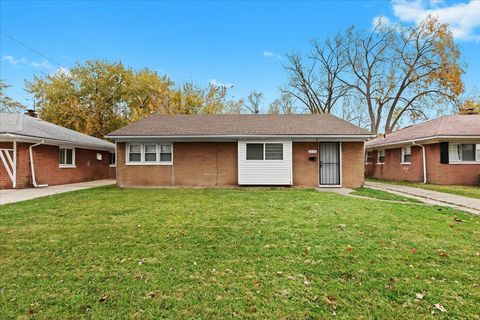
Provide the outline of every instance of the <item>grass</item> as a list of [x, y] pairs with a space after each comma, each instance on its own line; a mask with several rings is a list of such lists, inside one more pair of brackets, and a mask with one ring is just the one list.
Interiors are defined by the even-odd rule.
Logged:
[[394, 201], [405, 202], [409, 202], [420, 203], [420, 201], [412, 198], [399, 195], [391, 193], [386, 191], [363, 187], [357, 189], [352, 192], [353, 195], [355, 195], [372, 198], [383, 200]]
[[[118, 189], [113, 186], [57, 195], [0, 207], [0, 312], [2, 318], [69, 319], [213, 319], [236, 318], [263, 319], [314, 319], [324, 318], [355, 319], [431, 318], [431, 312], [446, 318], [478, 318], [480, 311], [480, 219], [452, 209], [406, 203], [391, 203], [352, 198], [330, 193], [293, 189]], [[432, 305], [441, 303], [448, 311], [443, 314]], [[424, 294], [423, 299], [416, 299], [416, 293]]]
[[443, 185], [425, 184], [417, 182], [401, 181], [396, 181], [377, 179], [368, 179], [368, 180], [406, 186], [422, 188], [423, 189], [442, 192], [452, 194], [468, 197], [480, 199], [480, 186], [469, 186], [447, 185]]

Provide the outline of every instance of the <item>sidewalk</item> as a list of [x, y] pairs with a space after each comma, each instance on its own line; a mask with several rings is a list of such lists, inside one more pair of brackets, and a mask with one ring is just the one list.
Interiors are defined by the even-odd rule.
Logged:
[[365, 183], [365, 187], [381, 190], [410, 197], [421, 201], [428, 204], [447, 206], [468, 212], [476, 215], [480, 215], [480, 199], [476, 199], [462, 196], [445, 193], [418, 188], [399, 185], [378, 182], [366, 181]]
[[102, 186], [115, 184], [115, 180], [96, 180], [86, 182], [62, 185], [50, 186], [43, 188], [14, 189], [0, 190], [0, 205], [9, 203], [13, 203], [56, 194], [80, 190], [92, 188]]

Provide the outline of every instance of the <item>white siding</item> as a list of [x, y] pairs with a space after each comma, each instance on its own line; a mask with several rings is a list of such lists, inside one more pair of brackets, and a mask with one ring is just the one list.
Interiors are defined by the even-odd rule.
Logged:
[[[241, 185], [292, 185], [292, 141], [265, 140], [261, 141], [238, 141], [238, 183]], [[283, 160], [246, 160], [246, 143], [283, 143]]]

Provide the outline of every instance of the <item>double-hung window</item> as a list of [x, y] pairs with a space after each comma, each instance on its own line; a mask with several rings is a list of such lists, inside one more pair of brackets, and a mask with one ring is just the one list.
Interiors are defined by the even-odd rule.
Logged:
[[59, 167], [67, 168], [70, 167], [75, 167], [75, 149], [73, 148], [64, 148], [60, 147], [59, 150]]
[[109, 163], [110, 167], [115, 167], [116, 165], [116, 154], [114, 153], [109, 153]]
[[283, 160], [283, 143], [246, 143], [246, 160]]
[[155, 144], [144, 144], [144, 161], [147, 162], [157, 162], [157, 145]]
[[449, 143], [449, 162], [471, 162], [480, 161], [480, 144], [465, 144]]
[[411, 162], [411, 146], [407, 146], [402, 148], [401, 157], [401, 163], [406, 164], [410, 164]]
[[380, 164], [384, 164], [385, 162], [385, 150], [378, 150], [377, 153], [378, 157], [377, 158], [377, 163]]
[[134, 143], [130, 144], [127, 144], [126, 154], [127, 164], [172, 164], [172, 152], [173, 148], [171, 143]]
[[365, 154], [365, 163], [370, 164], [368, 163], [373, 163], [373, 152], [371, 151], [367, 151]]

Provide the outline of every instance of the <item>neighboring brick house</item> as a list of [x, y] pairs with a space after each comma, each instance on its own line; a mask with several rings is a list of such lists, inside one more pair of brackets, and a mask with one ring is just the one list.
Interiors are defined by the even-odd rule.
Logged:
[[115, 144], [49, 123], [32, 116], [21, 114], [10, 114], [0, 113], [0, 189], [23, 188], [63, 184], [102, 179], [110, 179], [115, 177], [114, 161], [115, 157]]
[[378, 138], [366, 142], [366, 176], [371, 177], [390, 180], [400, 180], [424, 182], [447, 185], [480, 185], [480, 115], [456, 115], [452, 116], [445, 116], [417, 125], [405, 128]]
[[371, 135], [366, 131], [332, 115], [187, 115], [159, 115], [155, 114], [109, 134], [108, 137], [116, 141], [117, 149], [117, 184], [122, 187], [137, 186], [226, 186], [249, 185], [280, 185], [304, 187], [333, 186], [355, 188], [362, 186], [364, 181], [364, 143]]

